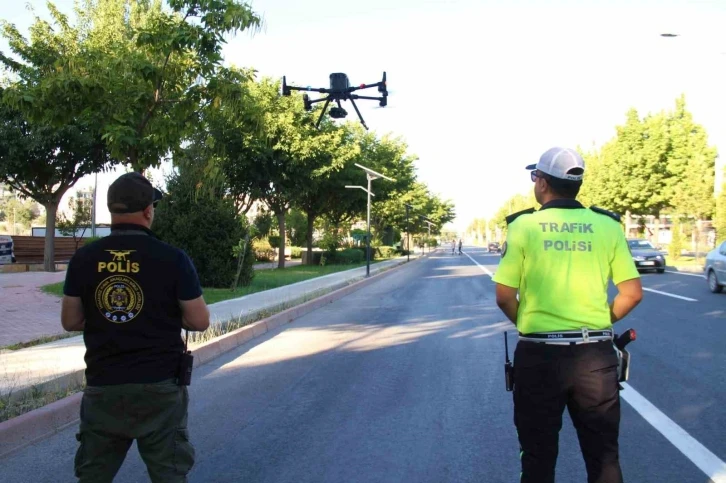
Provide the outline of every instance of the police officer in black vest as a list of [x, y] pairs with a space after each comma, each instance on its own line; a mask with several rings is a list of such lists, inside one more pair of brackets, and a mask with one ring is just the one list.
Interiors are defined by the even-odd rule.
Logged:
[[80, 430], [77, 437], [80, 444], [75, 459], [75, 473], [81, 482], [111, 482], [122, 464], [134, 439], [153, 482], [187, 482], [186, 476], [194, 462], [194, 449], [190, 442], [187, 427], [188, 392], [186, 386], [179, 384], [179, 368], [184, 345], [181, 335], [182, 328], [202, 332], [209, 326], [209, 314], [194, 265], [185, 252], [159, 241], [151, 230], [155, 207], [162, 195], [140, 173], [127, 173], [115, 180], [108, 190], [108, 207], [112, 218], [111, 235], [79, 249], [70, 261], [66, 276], [61, 318], [64, 330], [84, 332], [87, 387], [82, 398]]

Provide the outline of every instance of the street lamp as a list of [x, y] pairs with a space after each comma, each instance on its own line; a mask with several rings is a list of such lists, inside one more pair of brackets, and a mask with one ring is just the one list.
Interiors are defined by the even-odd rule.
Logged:
[[370, 241], [371, 243], [370, 224], [371, 196], [374, 196], [371, 190], [371, 182], [376, 179], [383, 178], [395, 182], [395, 179], [390, 178], [362, 165], [355, 163], [356, 166], [362, 169], [366, 172], [367, 180], [367, 190], [361, 186], [346, 186], [346, 188], [359, 188], [364, 190], [367, 194], [367, 238], [366, 261], [366, 277], [370, 276]]
[[431, 232], [431, 225], [435, 226], [437, 225], [430, 221], [427, 217], [421, 216], [421, 218], [428, 226], [428, 242], [427, 244], [428, 248], [427, 253], [430, 253], [430, 247], [431, 235], [430, 230]]
[[396, 182], [395, 179], [390, 178], [362, 165], [355, 163], [356, 166], [362, 169], [366, 172], [367, 180], [367, 189], [366, 191], [368, 195], [367, 204], [367, 239], [366, 262], [366, 276], [369, 276], [370, 272], [370, 244], [371, 240], [370, 225], [371, 197], [372, 195], [371, 186], [371, 182], [376, 179], [381, 178]]
[[407, 261], [410, 261], [410, 236], [409, 215], [409, 211], [412, 207], [412, 206], [406, 203], [405, 205], [406, 211], [406, 224], [407, 242], [406, 246], [407, 254]]

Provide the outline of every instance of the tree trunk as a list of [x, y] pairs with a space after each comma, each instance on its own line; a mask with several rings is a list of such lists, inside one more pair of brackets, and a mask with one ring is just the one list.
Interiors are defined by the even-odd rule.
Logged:
[[238, 257], [238, 264], [236, 273], [231, 289], [232, 291], [236, 291], [239, 283], [239, 280], [244, 263], [246, 251], [250, 240], [250, 230], [248, 229], [246, 233], [242, 250]]
[[657, 247], [659, 245], [659, 241], [660, 223], [660, 213], [655, 214], [655, 228], [654, 239], [654, 243]]
[[46, 210], [46, 228], [44, 254], [44, 270], [47, 272], [55, 272], [56, 270], [54, 258], [54, 244], [56, 220], [56, 216], [60, 197], [43, 205]]
[[307, 215], [307, 224], [306, 245], [308, 255], [307, 262], [308, 265], [313, 265], [314, 263], [312, 254], [313, 236], [314, 223], [315, 215], [309, 212]]
[[285, 212], [276, 213], [278, 220], [278, 225], [280, 236], [280, 244], [278, 250], [278, 268], [284, 268], [285, 264], [285, 244], [286, 239], [285, 226]]

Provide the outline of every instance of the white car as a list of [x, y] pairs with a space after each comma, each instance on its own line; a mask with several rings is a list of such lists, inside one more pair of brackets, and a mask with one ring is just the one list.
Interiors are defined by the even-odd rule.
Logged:
[[707, 255], [704, 268], [704, 274], [707, 278], [709, 289], [714, 293], [718, 293], [722, 291], [723, 287], [726, 283], [726, 242], [722, 242], [720, 246], [715, 249], [710, 251]]

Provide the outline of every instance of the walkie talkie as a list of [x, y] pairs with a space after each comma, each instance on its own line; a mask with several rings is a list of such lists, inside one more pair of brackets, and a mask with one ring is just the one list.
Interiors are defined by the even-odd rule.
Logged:
[[193, 361], [194, 357], [188, 349], [188, 330], [184, 330], [186, 334], [185, 339], [185, 344], [184, 351], [181, 355], [176, 383], [180, 386], [190, 386], [193, 367]]
[[505, 330], [504, 334], [505, 350], [505, 363], [504, 367], [505, 371], [505, 385], [506, 391], [513, 391], [514, 385], [514, 368], [509, 358], [508, 351], [508, 340], [507, 333]]

